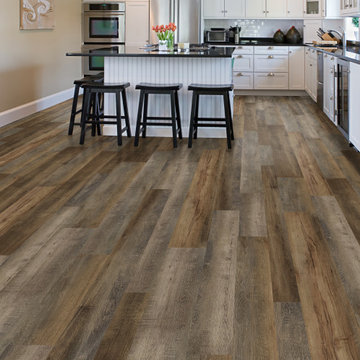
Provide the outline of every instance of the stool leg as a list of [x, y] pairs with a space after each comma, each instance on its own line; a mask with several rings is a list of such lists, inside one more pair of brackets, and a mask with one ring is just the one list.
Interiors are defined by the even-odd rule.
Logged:
[[124, 88], [122, 91], [123, 108], [124, 108], [125, 123], [127, 128], [127, 137], [130, 138], [131, 138], [131, 130], [129, 118], [128, 106], [127, 102], [126, 91]]
[[171, 98], [171, 114], [173, 138], [173, 147], [176, 148], [177, 148], [177, 132], [176, 121], [177, 123], [176, 114], [176, 108], [175, 93], [176, 92], [172, 91], [170, 96]]
[[227, 99], [227, 93], [223, 95], [224, 103], [225, 119], [226, 125], [226, 129], [227, 139], [228, 149], [231, 149], [231, 124], [230, 126], [231, 120], [231, 114], [229, 106]]
[[177, 122], [179, 137], [179, 139], [182, 139], [183, 137], [182, 133], [181, 120], [180, 109], [179, 102], [178, 91], [175, 91], [175, 102], [176, 110]]
[[85, 140], [86, 124], [90, 110], [90, 99], [91, 95], [89, 91], [88, 90], [84, 90], [84, 95], [83, 93], [84, 98], [83, 103], [83, 108], [81, 118], [81, 127], [80, 144], [83, 145]]
[[117, 130], [118, 146], [121, 146], [122, 144], [122, 134], [121, 109], [120, 95], [120, 91], [116, 91], [116, 114], [117, 126]]
[[140, 94], [139, 105], [138, 110], [136, 128], [135, 137], [134, 146], [138, 146], [139, 142], [140, 129], [141, 123], [142, 113], [144, 97], [144, 93], [141, 89]]
[[197, 96], [194, 91], [192, 98], [192, 101], [191, 114], [189, 127], [188, 146], [188, 148], [192, 148], [192, 143], [194, 128], [194, 124], [196, 109], [196, 98]]
[[73, 134], [73, 129], [75, 121], [76, 114], [77, 108], [78, 100], [80, 85], [76, 84], [74, 90], [74, 94], [72, 106], [71, 115], [69, 125], [68, 134], [69, 136]]
[[147, 93], [145, 93], [144, 103], [143, 116], [143, 126], [142, 137], [145, 138], [146, 138], [147, 125], [148, 107], [148, 100], [149, 94]]
[[231, 136], [231, 140], [234, 140], [234, 134], [233, 123], [233, 119], [231, 114], [231, 110], [230, 97], [229, 93], [227, 91], [227, 105], [229, 110], [230, 118], [230, 122]]
[[97, 93], [96, 96], [96, 110], [97, 132], [98, 136], [101, 136], [102, 134], [100, 121], [101, 111], [101, 101], [102, 93]]
[[92, 116], [92, 128], [91, 135], [93, 138], [96, 134], [96, 128], [97, 116], [96, 101], [97, 93], [92, 93], [91, 96], [91, 107], [89, 108], [92, 108], [91, 114]]
[[198, 124], [199, 112], [199, 108], [200, 94], [196, 93], [196, 104], [195, 109], [194, 124], [194, 128], [195, 130], [194, 135], [194, 139], [197, 139], [198, 131]]

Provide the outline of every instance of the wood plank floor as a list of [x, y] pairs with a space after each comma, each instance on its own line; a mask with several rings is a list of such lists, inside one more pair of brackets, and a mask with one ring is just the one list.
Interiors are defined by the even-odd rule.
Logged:
[[0, 360], [126, 360], [272, 360], [350, 360], [360, 360], [360, 154], [348, 146], [344, 138], [309, 98], [236, 97], [235, 102], [235, 139], [232, 150], [228, 152], [225, 139], [197, 139], [190, 151], [185, 140], [174, 150], [170, 138], [142, 138], [138, 149], [126, 138], [122, 147], [117, 147], [115, 138], [87, 136], [84, 147], [79, 145], [79, 128], [72, 137], [66, 136], [71, 103], [66, 102], [0, 129]]

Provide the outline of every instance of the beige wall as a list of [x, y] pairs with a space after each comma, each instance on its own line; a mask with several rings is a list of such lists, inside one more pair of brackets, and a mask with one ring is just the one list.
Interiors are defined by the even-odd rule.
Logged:
[[80, 58], [65, 57], [65, 52], [73, 50], [79, 50], [81, 46], [81, 0], [55, 0], [55, 11], [56, 23], [55, 30], [19, 30], [19, 0], [3, 1], [0, 16], [0, 112], [7, 110], [70, 88], [74, 79], [81, 75], [81, 63]]

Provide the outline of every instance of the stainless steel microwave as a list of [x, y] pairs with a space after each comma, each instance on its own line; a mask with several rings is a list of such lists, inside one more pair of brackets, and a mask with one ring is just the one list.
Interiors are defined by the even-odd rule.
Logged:
[[229, 31], [227, 30], [210, 30], [205, 32], [205, 42], [210, 43], [214, 43], [218, 42], [220, 43], [225, 42], [229, 42]]

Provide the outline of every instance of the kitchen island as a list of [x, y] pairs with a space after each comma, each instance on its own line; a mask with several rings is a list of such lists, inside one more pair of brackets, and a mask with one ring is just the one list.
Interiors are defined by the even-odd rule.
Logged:
[[[87, 57], [91, 56], [104, 57], [104, 71], [106, 83], [130, 82], [131, 87], [127, 89], [128, 103], [131, 127], [134, 135], [139, 99], [139, 91], [135, 90], [136, 83], [145, 82], [161, 84], [172, 83], [182, 83], [183, 87], [179, 93], [179, 99], [183, 132], [187, 134], [190, 116], [192, 93], [187, 91], [187, 86], [191, 83], [216, 84], [227, 84], [232, 83], [232, 58], [233, 48], [210, 48], [199, 45], [186, 50], [182, 49], [169, 52], [161, 52], [153, 48], [139, 48], [129, 47], [121, 46], [111, 46], [107, 49], [102, 48], [84, 52], [75, 52], [67, 53], [67, 56], [76, 56]], [[200, 117], [224, 117], [223, 101], [221, 97], [211, 96], [201, 97]], [[149, 102], [149, 116], [157, 116], [161, 117], [170, 116], [170, 102], [166, 95], [151, 95]], [[199, 131], [199, 137], [226, 137], [225, 129], [213, 128], [204, 128]], [[167, 127], [149, 127], [148, 136], [172, 136], [171, 129]], [[105, 113], [110, 114], [115, 114], [115, 99], [110, 95], [105, 96]], [[104, 126], [104, 135], [116, 135], [116, 127]]]

